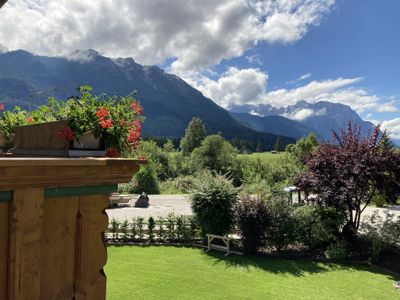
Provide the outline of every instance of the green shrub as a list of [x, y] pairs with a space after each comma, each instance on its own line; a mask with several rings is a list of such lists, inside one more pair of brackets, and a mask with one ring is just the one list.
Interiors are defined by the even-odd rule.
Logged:
[[120, 225], [120, 223], [117, 219], [113, 218], [112, 218], [110, 222], [110, 227], [109, 229], [112, 234], [112, 238], [115, 240], [119, 238], [118, 232]]
[[340, 229], [344, 221], [344, 217], [339, 214], [334, 208], [324, 208], [307, 205], [294, 208], [293, 217], [295, 224], [295, 233], [299, 241], [306, 245], [311, 249], [315, 249], [321, 246], [328, 244], [338, 238]]
[[267, 205], [270, 213], [271, 218], [271, 222], [267, 228], [267, 238], [270, 244], [276, 248], [279, 251], [284, 247], [288, 245], [294, 241], [294, 232], [295, 226], [292, 214], [293, 210], [293, 206], [289, 203], [287, 199], [279, 197], [274, 197], [267, 201]]
[[370, 258], [373, 261], [378, 261], [380, 255], [383, 251], [397, 248], [400, 240], [400, 216], [395, 217], [395, 215], [385, 211], [385, 215], [384, 219], [377, 210], [370, 216], [365, 218], [365, 220], [361, 226], [361, 231], [371, 240], [372, 244]]
[[171, 242], [176, 240], [176, 233], [175, 229], [176, 219], [175, 215], [173, 213], [169, 213], [171, 214], [168, 214], [166, 222], [167, 226], [167, 239]]
[[378, 207], [382, 207], [386, 205], [384, 204], [387, 204], [385, 197], [380, 193], [378, 193], [374, 195], [371, 201], [371, 203], [375, 204]]
[[245, 252], [251, 253], [255, 253], [261, 247], [265, 245], [265, 234], [267, 226], [270, 220], [270, 216], [267, 205], [263, 199], [259, 197], [252, 197], [249, 195], [245, 195], [241, 197], [241, 198], [236, 208], [236, 219], [239, 233], [243, 241]]
[[134, 218], [136, 217], [132, 218], [131, 229], [131, 240], [134, 241], [136, 240], [137, 230], [136, 218]]
[[158, 237], [159, 241], [164, 241], [166, 240], [165, 231], [164, 223], [165, 221], [163, 217], [158, 217], [157, 222], [156, 222], [158, 226]]
[[129, 240], [129, 232], [128, 234], [129, 228], [129, 224], [128, 220], [124, 220], [120, 225], [120, 229], [122, 234], [122, 239], [125, 243], [126, 242]]
[[195, 186], [198, 180], [199, 179], [193, 176], [180, 176], [173, 179], [171, 179], [164, 181], [160, 183], [160, 189], [163, 194], [187, 194], [191, 192]]
[[210, 174], [205, 174], [204, 178], [199, 181], [190, 197], [191, 201], [191, 207], [202, 230], [203, 235], [206, 233], [211, 233], [221, 235], [228, 234], [234, 223], [234, 216], [235, 218], [234, 208], [237, 201], [238, 192], [236, 188], [232, 185], [231, 181], [224, 177], [219, 175], [214, 177]]
[[149, 217], [148, 222], [148, 239], [150, 243], [153, 243], [154, 241], [154, 234], [155, 224], [156, 226], [155, 221], [153, 217]]
[[134, 175], [133, 180], [131, 187], [130, 193], [132, 193], [141, 194], [143, 191], [147, 194], [159, 194], [159, 188], [157, 179], [156, 174], [152, 166], [149, 164], [150, 165], [145, 165], [141, 167], [140, 171]]
[[347, 249], [345, 243], [341, 241], [339, 241], [328, 246], [325, 252], [326, 259], [327, 258], [331, 260], [343, 260], [346, 258], [347, 254]]
[[142, 217], [137, 217], [136, 222], [138, 234], [138, 239], [141, 243], [144, 239], [144, 218]]

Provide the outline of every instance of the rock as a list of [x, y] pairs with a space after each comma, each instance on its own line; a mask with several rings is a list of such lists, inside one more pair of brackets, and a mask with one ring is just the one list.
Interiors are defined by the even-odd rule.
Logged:
[[143, 192], [138, 198], [136, 202], [135, 203], [135, 207], [139, 207], [146, 208], [149, 206], [149, 198], [145, 192]]

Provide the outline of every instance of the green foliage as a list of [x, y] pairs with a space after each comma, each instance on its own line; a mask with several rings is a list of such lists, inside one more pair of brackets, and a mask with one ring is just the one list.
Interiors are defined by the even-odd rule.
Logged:
[[129, 222], [126, 220], [125, 220], [120, 224], [120, 228], [122, 235], [122, 239], [125, 243], [126, 242], [129, 240]]
[[235, 186], [239, 186], [242, 181], [241, 163], [237, 158], [237, 152], [235, 148], [221, 136], [217, 134], [218, 135], [213, 135], [207, 136], [201, 144], [202, 145], [193, 151], [191, 156], [192, 164], [192, 170], [198, 171], [204, 169], [212, 170], [218, 173], [227, 174], [232, 180]]
[[329, 245], [324, 253], [326, 257], [327, 258], [331, 260], [343, 260], [345, 259], [347, 255], [347, 250], [346, 245], [343, 241], [339, 241], [330, 245]]
[[110, 231], [112, 234], [113, 239], [118, 239], [118, 231], [120, 226], [120, 222], [117, 219], [113, 218], [110, 221]]
[[138, 239], [139, 241], [143, 241], [144, 239], [144, 218], [142, 217], [137, 217], [136, 220], [137, 229], [138, 235]]
[[132, 218], [132, 222], [130, 227], [131, 229], [131, 240], [134, 241], [136, 240], [137, 230], [136, 218], [134, 218], [136, 217]]
[[284, 150], [284, 144], [282, 138], [279, 136], [278, 135], [276, 142], [274, 146], [274, 150], [278, 152], [280, 152]]
[[305, 137], [298, 140], [297, 140], [296, 144], [291, 144], [286, 147], [286, 151], [292, 155], [296, 158], [299, 159], [304, 156], [313, 152], [316, 147], [318, 147], [319, 143], [314, 133], [312, 133]]
[[154, 231], [156, 224], [156, 223], [153, 217], [149, 217], [148, 222], [148, 238], [150, 243], [154, 242]]
[[143, 191], [147, 194], [159, 194], [159, 188], [157, 179], [156, 174], [152, 165], [150, 164], [146, 164], [148, 165], [141, 166], [140, 171], [135, 174], [133, 178], [129, 188], [129, 192], [132, 193], [141, 194]]
[[180, 146], [183, 154], [186, 155], [190, 154], [194, 149], [200, 146], [206, 135], [206, 132], [205, 127], [203, 122], [200, 118], [196, 117], [193, 117], [193, 118], [188, 125], [184, 136], [181, 141]]
[[13, 138], [14, 128], [20, 126], [28, 124], [28, 112], [21, 110], [17, 105], [13, 111], [0, 111], [0, 132], [3, 134], [4, 142], [7, 148], [12, 147], [13, 143]]
[[267, 201], [268, 208], [270, 213], [271, 221], [267, 229], [267, 237], [269, 242], [273, 246], [279, 251], [284, 247], [288, 245], [294, 241], [295, 237], [294, 233], [295, 225], [292, 214], [293, 212], [293, 206], [289, 204], [288, 200], [280, 197], [273, 197]]
[[169, 213], [171, 214], [168, 214], [166, 222], [167, 228], [167, 237], [169, 241], [175, 241], [176, 237], [175, 224], [175, 216], [173, 213]]
[[243, 241], [245, 252], [254, 253], [260, 248], [265, 245], [265, 234], [267, 226], [270, 220], [270, 215], [265, 200], [259, 197], [253, 197], [249, 195], [243, 195], [241, 198], [236, 208], [236, 220], [239, 233]]
[[156, 223], [158, 227], [158, 240], [161, 241], [165, 241], [167, 238], [165, 234], [166, 231], [165, 230], [164, 224], [165, 222], [164, 218], [160, 216], [159, 218], [158, 216]]
[[174, 152], [176, 151], [173, 141], [170, 139], [168, 139], [163, 146], [164, 153], [165, 152]]
[[389, 250], [397, 249], [400, 238], [400, 216], [396, 216], [386, 211], [384, 219], [376, 209], [371, 216], [367, 217], [364, 222], [361, 226], [361, 231], [368, 237], [371, 242], [370, 256], [370, 260], [374, 262], [378, 262], [383, 252]]
[[233, 226], [235, 214], [234, 213], [234, 208], [237, 201], [238, 190], [232, 185], [231, 181], [224, 177], [219, 175], [214, 177], [210, 174], [205, 174], [201, 181], [200, 180], [190, 197], [192, 209], [201, 228], [202, 228], [203, 234], [210, 233], [221, 235], [227, 234]]
[[187, 194], [191, 192], [197, 183], [199, 179], [197, 177], [193, 176], [180, 176], [173, 179], [169, 179], [165, 181], [160, 183], [160, 190], [162, 194]]
[[339, 237], [340, 229], [344, 222], [344, 217], [338, 213], [335, 209], [318, 207], [308, 205], [304, 205], [295, 208], [293, 212], [293, 217], [295, 225], [295, 230], [298, 240], [312, 249], [315, 249], [321, 246], [323, 246], [333, 241]]
[[374, 194], [374, 196], [372, 198], [371, 203], [376, 205], [377, 207], [381, 207], [385, 206], [386, 202], [386, 200], [383, 194], [378, 192], [379, 193]]

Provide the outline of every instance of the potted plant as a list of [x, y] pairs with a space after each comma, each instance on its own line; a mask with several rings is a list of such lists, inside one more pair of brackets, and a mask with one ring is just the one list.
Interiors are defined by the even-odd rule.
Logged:
[[15, 139], [13, 153], [18, 154], [25, 154], [81, 156], [115, 156], [125, 155], [138, 147], [140, 142], [142, 114], [142, 108], [136, 100], [131, 97], [96, 97], [90, 93], [91, 87], [83, 85], [80, 89], [80, 96], [69, 99], [65, 102], [50, 98], [47, 104], [29, 113], [18, 111], [24, 116], [20, 118], [25, 121], [16, 124], [22, 126], [14, 127]]

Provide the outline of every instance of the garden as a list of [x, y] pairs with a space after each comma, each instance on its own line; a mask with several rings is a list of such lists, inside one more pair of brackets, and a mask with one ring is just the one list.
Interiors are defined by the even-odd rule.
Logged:
[[[351, 124], [333, 137], [333, 141], [321, 143], [312, 134], [276, 153], [262, 154], [241, 153], [219, 134], [208, 135], [202, 121], [196, 117], [190, 122], [182, 140], [145, 137], [140, 137], [143, 118], [141, 105], [131, 97], [95, 97], [90, 94], [90, 87], [80, 87], [81, 96], [64, 102], [50, 98], [48, 104], [28, 113], [17, 108], [12, 111], [1, 111], [0, 130], [3, 150], [13, 143], [18, 145], [18, 131], [46, 122], [61, 122], [62, 126], [51, 134], [63, 150], [94, 150], [86, 145], [86, 135], [92, 135], [98, 142], [99, 156], [140, 158], [148, 161], [129, 183], [119, 185], [119, 192], [139, 194], [176, 193], [189, 194], [193, 216], [170, 215], [163, 217], [136, 218], [122, 221], [111, 219], [104, 237], [108, 247], [109, 259], [106, 268], [108, 279], [108, 294], [110, 299], [138, 298], [226, 298], [275, 298], [283, 295], [288, 298], [394, 299], [400, 295], [393, 287], [393, 282], [400, 279], [400, 218], [388, 213], [384, 216], [376, 213], [363, 221], [362, 216], [367, 206], [396, 205], [400, 198], [400, 153], [378, 126], [366, 136], [361, 135], [360, 129]], [[244, 255], [224, 257], [222, 253], [204, 251], [207, 233], [230, 238], [233, 250]], [[292, 204], [283, 188], [295, 185], [303, 199]]]

